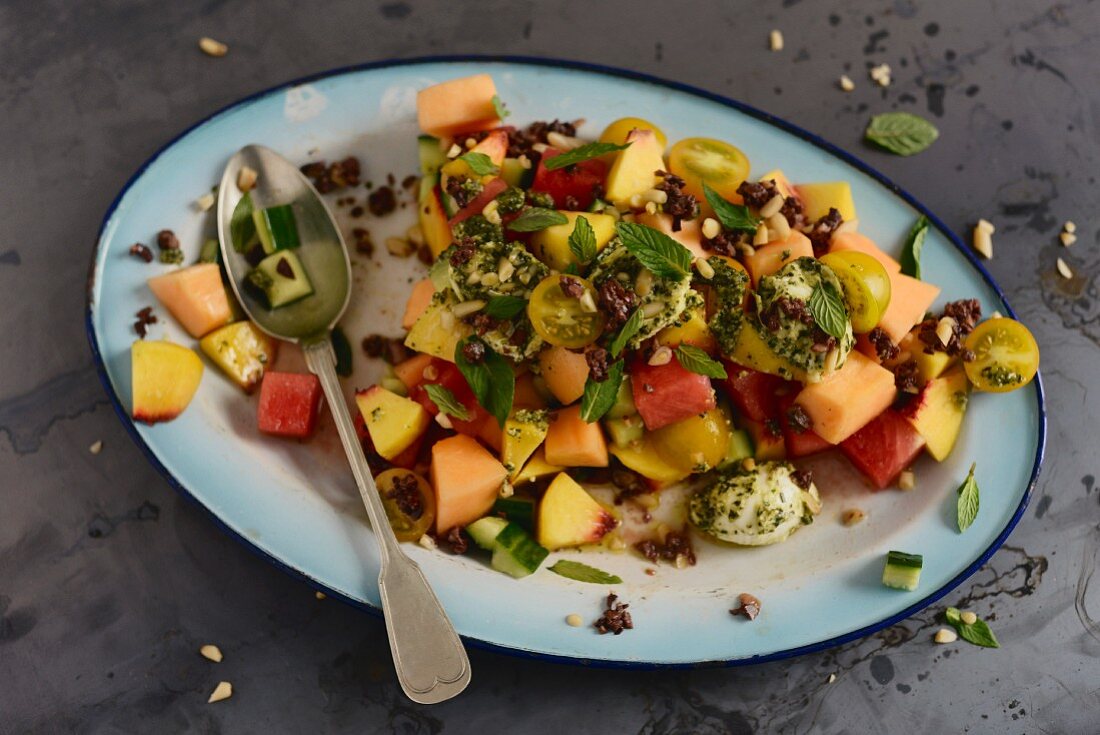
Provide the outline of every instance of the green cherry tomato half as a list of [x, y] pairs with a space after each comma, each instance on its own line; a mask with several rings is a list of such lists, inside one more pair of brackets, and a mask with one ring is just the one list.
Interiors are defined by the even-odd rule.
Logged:
[[432, 527], [435, 517], [435, 498], [431, 487], [424, 478], [408, 469], [395, 468], [383, 472], [374, 479], [388, 519], [398, 541], [416, 541]]
[[[566, 275], [551, 275], [541, 281], [533, 291], [527, 306], [527, 314], [537, 334], [550, 344], [571, 349], [579, 349], [595, 342], [601, 334], [604, 326], [604, 315], [598, 311], [596, 304], [597, 293], [589, 281], [578, 276]], [[579, 290], [579, 295], [568, 295], [561, 287], [566, 278], [574, 282], [571, 290]]]
[[841, 283], [848, 307], [854, 333], [868, 333], [879, 323], [889, 304], [891, 295], [891, 285], [888, 273], [880, 262], [868, 254], [857, 251], [838, 251], [821, 256], [821, 262], [834, 271]]
[[964, 369], [971, 383], [979, 390], [989, 392], [1009, 392], [1025, 386], [1032, 381], [1038, 369], [1040, 354], [1038, 344], [1026, 326], [1010, 318], [993, 318], [980, 323], [965, 341], [965, 348], [974, 352], [975, 360], [964, 363]]

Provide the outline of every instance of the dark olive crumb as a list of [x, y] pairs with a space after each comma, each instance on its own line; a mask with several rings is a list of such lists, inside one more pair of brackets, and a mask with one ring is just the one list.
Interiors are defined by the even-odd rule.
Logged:
[[379, 187], [368, 196], [368, 207], [370, 211], [374, 216], [379, 217], [387, 215], [394, 211], [396, 207], [396, 195], [391, 185]]
[[880, 327], [876, 327], [867, 334], [868, 339], [873, 346], [880, 361], [885, 362], [892, 360], [900, 353], [899, 347], [895, 345], [887, 333]]
[[483, 343], [475, 339], [467, 342], [463, 346], [461, 350], [464, 358], [467, 362], [473, 365], [479, 364], [484, 360], [486, 352], [486, 347]]
[[158, 319], [153, 313], [153, 307], [147, 306], [136, 312], [136, 320], [134, 324], [134, 329], [140, 339], [144, 339], [147, 334], [147, 327], [151, 324], [157, 323]]
[[607, 318], [607, 330], [615, 330], [628, 320], [636, 304], [637, 300], [635, 292], [622, 284], [616, 278], [610, 278], [601, 285], [598, 292], [598, 301]]
[[610, 593], [606, 600], [606, 608], [602, 615], [593, 625], [600, 634], [611, 633], [617, 636], [627, 629], [634, 629], [631, 615], [628, 611], [629, 604], [617, 602], [618, 598], [616, 594]]
[[739, 606], [730, 610], [730, 613], [735, 616], [741, 615], [751, 621], [755, 619], [759, 614], [761, 610], [761, 603], [759, 599], [748, 593], [741, 593], [738, 600]]
[[562, 276], [559, 280], [559, 287], [565, 296], [575, 299], [579, 299], [584, 295], [585, 291], [584, 285], [579, 279], [568, 276]]
[[355, 246], [357, 252], [368, 257], [372, 256], [374, 252], [374, 244], [369, 231], [363, 228], [356, 228], [352, 229], [352, 234]]
[[180, 247], [180, 243], [173, 231], [166, 229], [158, 232], [156, 239], [158, 247], [162, 250], [178, 250]]
[[461, 555], [466, 553], [469, 547], [469, 543], [460, 526], [455, 526], [449, 530], [444, 539], [451, 553], [457, 555]]
[[808, 491], [813, 483], [813, 476], [811, 471], [806, 469], [799, 469], [791, 472], [791, 479], [800, 489]]
[[683, 557], [688, 565], [695, 565], [696, 559], [689, 535], [684, 532], [671, 531], [666, 534], [664, 541], [648, 539], [635, 543], [634, 548], [652, 563], [657, 563], [662, 560], [675, 563], [679, 557]]
[[786, 412], [786, 416], [788, 424], [794, 432], [800, 434], [804, 433], [812, 428], [812, 419], [800, 404], [794, 402]]
[[150, 248], [140, 243], [134, 243], [129, 249], [129, 254], [149, 263], [153, 261], [154, 257], [153, 253]]
[[607, 380], [608, 376], [610, 356], [609, 352], [603, 348], [594, 348], [585, 352], [585, 357], [591, 380], [598, 383]]
[[401, 512], [410, 519], [417, 520], [422, 516], [424, 511], [423, 498], [417, 478], [411, 474], [400, 474], [395, 477], [392, 488], [386, 493], [386, 497], [393, 500]]

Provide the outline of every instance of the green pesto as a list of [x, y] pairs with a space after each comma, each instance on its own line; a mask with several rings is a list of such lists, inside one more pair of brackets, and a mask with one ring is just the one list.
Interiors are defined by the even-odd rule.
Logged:
[[706, 261], [715, 270], [711, 282], [715, 293], [716, 311], [709, 321], [708, 326], [723, 353], [729, 354], [734, 351], [740, 331], [744, 323], [743, 300], [748, 287], [748, 278], [745, 272], [735, 268], [722, 258], [713, 256]]
[[522, 209], [525, 203], [526, 196], [523, 189], [516, 187], [510, 187], [495, 198], [498, 203], [498, 212], [503, 215], [516, 213]]

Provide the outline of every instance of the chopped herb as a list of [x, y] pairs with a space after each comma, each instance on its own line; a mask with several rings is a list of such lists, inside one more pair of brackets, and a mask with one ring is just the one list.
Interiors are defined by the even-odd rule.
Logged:
[[492, 102], [497, 116], [502, 121], [512, 113], [504, 107], [505, 106], [498, 95], [494, 94], [492, 98]]
[[628, 341], [639, 332], [643, 324], [643, 315], [641, 309], [636, 309], [629, 317], [609, 344], [608, 349], [613, 357], [617, 357], [622, 351]]
[[499, 167], [495, 165], [487, 154], [473, 151], [468, 151], [457, 158], [464, 161], [468, 166], [473, 174], [480, 176], [491, 175], [495, 174], [499, 172]]
[[909, 156], [923, 151], [938, 138], [939, 132], [932, 123], [919, 116], [905, 112], [892, 112], [873, 116], [865, 132], [866, 139], [884, 149], [901, 156]]
[[967, 624], [962, 621], [960, 612], [957, 608], [949, 607], [945, 613], [946, 622], [954, 627], [962, 638], [975, 645], [991, 648], [1000, 648], [999, 643], [996, 637], [986, 622], [979, 619], [973, 623]]
[[577, 215], [573, 230], [568, 239], [568, 244], [572, 253], [579, 263], [586, 264], [595, 258], [597, 250], [596, 240], [594, 231], [586, 217]]
[[[486, 346], [476, 337], [472, 336], [463, 339], [457, 344], [454, 357], [455, 363], [473, 392], [479, 404], [495, 417], [502, 428], [511, 411], [514, 397], [515, 383], [515, 374], [505, 358]], [[484, 348], [484, 357], [480, 362], [473, 363], [466, 359], [464, 348], [470, 343], [480, 343]]]
[[674, 239], [655, 229], [644, 225], [619, 221], [616, 225], [616, 230], [627, 250], [655, 275], [679, 281], [690, 275], [691, 269], [692, 255], [686, 248]]
[[624, 375], [624, 361], [620, 359], [608, 367], [606, 379], [598, 382], [593, 380], [591, 376], [587, 377], [581, 401], [580, 416], [587, 423], [594, 423], [604, 416], [615, 403]]
[[548, 569], [561, 576], [577, 581], [596, 584], [620, 584], [622, 581], [620, 577], [576, 561], [561, 559]]
[[630, 143], [618, 144], [599, 142], [593, 142], [544, 160], [543, 164], [547, 170], [556, 170], [610, 153], [622, 150], [629, 147]]
[[235, 207], [230, 219], [230, 231], [233, 248], [238, 252], [244, 253], [258, 238], [253, 217], [253, 205], [250, 193], [245, 193]]
[[552, 209], [537, 207], [529, 207], [524, 210], [513, 220], [508, 225], [508, 229], [515, 232], [532, 232], [542, 230], [555, 225], [568, 224], [568, 218], [562, 213]]
[[836, 291], [831, 283], [823, 281], [815, 287], [808, 301], [807, 306], [817, 325], [825, 332], [839, 341], [845, 337], [848, 318], [843, 299]]
[[915, 223], [908, 236], [902, 251], [900, 260], [902, 274], [921, 280], [921, 266], [920, 261], [923, 244], [929, 227], [927, 216], [921, 215]]
[[424, 388], [429, 397], [442, 413], [462, 421], [466, 421], [470, 419], [469, 411], [457, 399], [449, 389], [439, 384], [425, 383]]
[[509, 295], [501, 295], [490, 298], [486, 305], [482, 310], [484, 314], [497, 319], [511, 319], [523, 312], [527, 304], [527, 300], [517, 296]]
[[687, 344], [680, 344], [675, 351], [677, 359], [682, 367], [694, 373], [713, 378], [727, 379], [727, 373], [722, 363], [713, 359], [703, 350], [693, 345]]
[[748, 207], [741, 205], [735, 205], [727, 201], [704, 182], [704, 194], [719, 221], [726, 230], [734, 231], [755, 232], [759, 226], [760, 220], [752, 214]]
[[957, 522], [960, 533], [965, 531], [974, 521], [979, 511], [979, 489], [974, 476], [976, 464], [972, 464], [967, 477], [957, 491]]

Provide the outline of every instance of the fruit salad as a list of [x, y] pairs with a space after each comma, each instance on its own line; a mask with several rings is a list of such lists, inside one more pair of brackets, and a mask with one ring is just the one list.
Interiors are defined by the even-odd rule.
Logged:
[[[412, 285], [403, 317], [405, 356], [378, 384], [357, 391], [357, 427], [399, 539], [463, 551], [469, 542], [491, 553], [491, 566], [518, 578], [533, 573], [552, 551], [595, 544], [613, 547], [623, 507], [599, 501], [591, 488], [611, 484], [620, 503], [649, 508], [666, 488], [691, 486], [683, 501], [687, 525], [633, 543], [642, 558], [693, 564], [692, 537], [750, 546], [780, 543], [819, 514], [823, 497], [801, 459], [824, 451], [845, 455], [875, 491], [911, 481], [913, 464], [923, 453], [942, 463], [953, 451], [972, 393], [1015, 391], [1034, 379], [1039, 351], [1027, 327], [998, 315], [983, 319], [978, 300], [967, 298], [938, 305], [941, 289], [920, 277], [920, 247], [929, 223], [916, 222], [899, 261], [861, 233], [850, 185], [844, 181], [793, 183], [778, 169], [754, 176], [747, 155], [729, 142], [701, 137], [670, 142], [656, 124], [634, 116], [611, 122], [593, 139], [580, 123], [556, 121], [513, 126], [488, 74], [423, 88], [418, 95], [419, 141], [418, 232], [431, 256], [424, 279]], [[312, 432], [320, 399], [315, 379], [268, 371], [276, 346], [247, 322], [234, 321], [216, 264], [202, 264], [149, 281], [154, 292], [220, 369], [247, 391], [260, 385], [258, 429], [269, 435], [306, 439]], [[257, 217], [257, 286], [274, 308], [309, 294], [308, 279], [293, 262], [293, 220], [276, 207]], [[198, 377], [167, 395], [151, 384], [168, 369], [150, 364], [179, 356], [147, 345], [134, 350], [135, 419], [151, 421], [171, 416], [161, 403], [189, 401]]]

